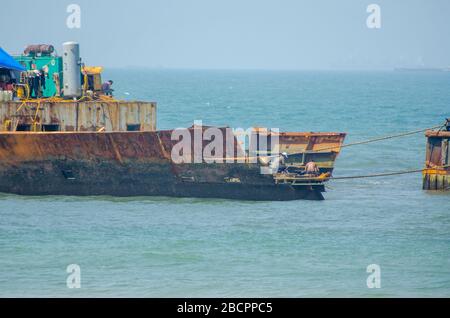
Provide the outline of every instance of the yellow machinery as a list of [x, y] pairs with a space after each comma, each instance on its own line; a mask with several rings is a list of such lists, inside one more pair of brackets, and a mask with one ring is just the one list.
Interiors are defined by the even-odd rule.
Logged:
[[82, 68], [83, 80], [84, 78], [83, 85], [83, 89], [85, 92], [89, 90], [90, 91], [97, 93], [101, 93], [102, 91], [102, 85], [101, 74], [103, 70], [103, 67], [97, 66], [85, 66]]

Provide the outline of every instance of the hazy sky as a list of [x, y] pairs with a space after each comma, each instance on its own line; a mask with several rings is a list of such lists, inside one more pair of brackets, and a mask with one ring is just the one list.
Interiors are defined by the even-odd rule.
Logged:
[[[179, 68], [282, 69], [374, 69], [407, 66], [450, 67], [450, 1], [446, 0], [231, 0], [128, 0], [124, 1], [102, 0], [22, 0], [18, 1], [2, 1], [0, 25], [2, 32], [0, 46], [11, 53], [20, 53], [27, 44], [47, 43], [52, 44], [60, 51], [62, 42], [72, 40], [80, 42], [82, 57], [87, 64], [114, 67], [137, 66]], [[65, 25], [68, 14], [65, 9], [71, 2], [81, 6], [81, 29], [70, 29]], [[374, 3], [381, 6], [381, 29], [369, 29], [366, 24], [368, 5]]]

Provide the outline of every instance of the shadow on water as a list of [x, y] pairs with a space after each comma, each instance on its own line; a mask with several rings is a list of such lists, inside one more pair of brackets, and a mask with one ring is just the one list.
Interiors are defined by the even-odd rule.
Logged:
[[178, 204], [190, 204], [194, 205], [198, 204], [203, 205], [203, 204], [212, 205], [231, 205], [236, 204], [253, 206], [266, 203], [267, 201], [238, 200], [217, 198], [191, 198], [177, 197], [155, 196], [139, 196], [121, 197], [105, 195], [93, 196], [82, 196], [60, 195], [23, 195], [4, 193], [0, 193], [0, 200], [28, 201], [47, 202], [98, 202], [121, 203], [160, 203], [177, 205]]

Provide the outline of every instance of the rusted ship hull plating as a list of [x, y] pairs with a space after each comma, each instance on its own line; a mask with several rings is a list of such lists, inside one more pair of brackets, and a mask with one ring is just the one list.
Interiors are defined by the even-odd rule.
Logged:
[[35, 100], [0, 102], [0, 131], [91, 131], [95, 132], [102, 128], [106, 131], [126, 131], [132, 129], [142, 131], [156, 131], [156, 103], [152, 102], [119, 101], [109, 100], [87, 101], [75, 101], [50, 98], [39, 102]]
[[254, 163], [174, 164], [170, 157], [171, 150], [175, 142], [171, 140], [171, 131], [160, 131], [156, 132], [109, 132], [105, 133], [83, 132], [46, 132], [34, 133], [24, 132], [0, 133], [0, 192], [4, 192], [28, 195], [96, 195], [143, 196], [208, 197], [254, 200], [287, 200], [304, 199], [321, 200], [324, 187], [322, 182], [294, 185], [274, 182], [273, 176], [261, 174], [259, 164]]

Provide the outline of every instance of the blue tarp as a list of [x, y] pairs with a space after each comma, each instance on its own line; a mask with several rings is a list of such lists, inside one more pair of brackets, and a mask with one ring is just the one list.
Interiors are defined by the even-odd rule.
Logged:
[[11, 56], [0, 47], [0, 68], [4, 68], [14, 70], [21, 71], [25, 71], [26, 69], [21, 65]]

